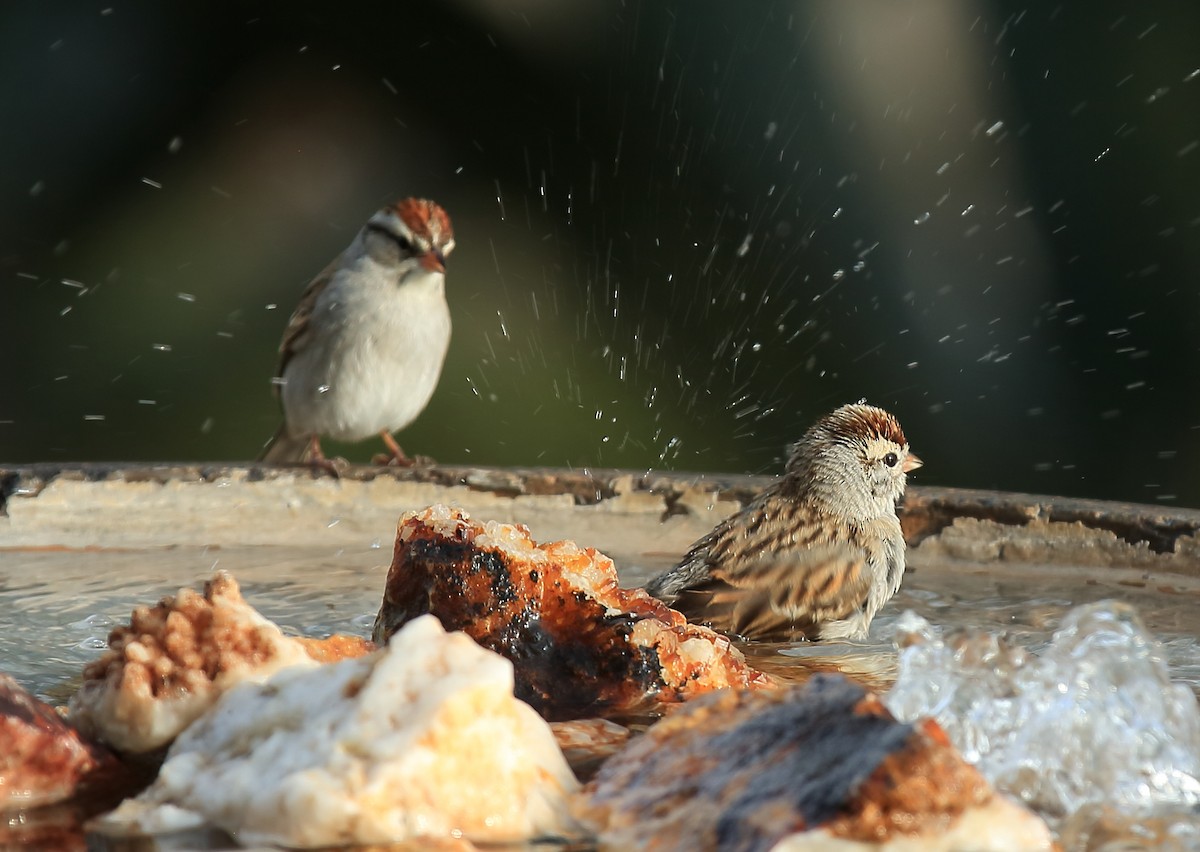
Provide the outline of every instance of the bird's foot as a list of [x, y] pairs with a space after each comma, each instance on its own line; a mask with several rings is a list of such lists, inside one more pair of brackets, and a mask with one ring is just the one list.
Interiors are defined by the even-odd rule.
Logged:
[[343, 476], [350, 466], [348, 461], [342, 457], [329, 458], [325, 456], [321, 449], [318, 436], [311, 439], [306, 461], [312, 468], [325, 471], [334, 477], [339, 479]]
[[372, 464], [403, 467], [426, 466], [432, 464], [434, 459], [423, 456], [409, 457], [399, 445], [391, 434], [385, 430], [380, 433], [383, 442], [389, 450], [389, 454], [378, 454], [372, 457]]
[[405, 456], [404, 461], [398, 461], [394, 455], [387, 453], [378, 453], [372, 456], [371, 463], [376, 466], [413, 468], [430, 467], [436, 465], [436, 460], [430, 456], [424, 455]]

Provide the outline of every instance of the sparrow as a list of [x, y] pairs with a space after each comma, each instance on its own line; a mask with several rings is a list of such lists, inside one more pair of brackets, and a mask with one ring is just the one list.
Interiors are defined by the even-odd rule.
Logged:
[[739, 511], [696, 542], [677, 565], [650, 581], [647, 591], [693, 620], [705, 623], [722, 632], [750, 639], [856, 639], [865, 637], [874, 615], [899, 589], [905, 568], [905, 544], [895, 505], [904, 492], [907, 474], [923, 464], [912, 451], [896, 418], [879, 408], [860, 403], [845, 405], [819, 419], [789, 450], [784, 475]]
[[259, 461], [327, 463], [319, 445], [321, 436], [352, 443], [379, 433], [396, 464], [412, 464], [391, 434], [412, 422], [428, 404], [439, 379], [451, 336], [451, 319], [445, 296], [445, 260], [455, 246], [451, 223], [445, 211], [433, 201], [409, 198], [375, 212], [347, 248], [308, 285], [283, 334], [275, 386], [284, 413], [282, 426], [260, 454]]

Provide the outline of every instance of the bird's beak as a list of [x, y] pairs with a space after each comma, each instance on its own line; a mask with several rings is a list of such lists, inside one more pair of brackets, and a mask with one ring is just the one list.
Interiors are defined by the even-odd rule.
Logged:
[[902, 470], [905, 474], [923, 466], [923, 461], [916, 454], [909, 452], [902, 464]]
[[445, 260], [444, 255], [441, 251], [436, 250], [432, 250], [421, 255], [420, 260], [421, 266], [432, 272], [445, 272], [445, 268], [444, 264]]

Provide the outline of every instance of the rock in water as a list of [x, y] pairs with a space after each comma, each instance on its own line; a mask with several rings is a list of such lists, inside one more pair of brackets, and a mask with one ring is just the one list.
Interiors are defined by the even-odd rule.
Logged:
[[400, 518], [393, 562], [387, 577], [384, 600], [376, 620], [374, 638], [380, 644], [411, 619], [426, 613], [435, 614], [448, 629], [464, 631], [482, 645], [512, 660], [516, 670], [516, 694], [552, 721], [638, 714], [715, 689], [773, 687], [774, 681], [751, 667], [727, 638], [705, 627], [688, 624], [683, 616], [640, 589], [620, 589], [612, 559], [569, 541], [536, 544], [525, 526], [473, 521], [464, 510], [437, 505]]
[[580, 817], [600, 835], [603, 848], [673, 850], [898, 850], [972, 850], [976, 852], [1052, 849], [1048, 828], [1038, 817], [994, 792], [980, 774], [960, 757], [935, 723], [898, 724], [875, 695], [842, 676], [817, 675], [805, 685], [770, 691], [723, 691], [695, 699], [668, 716], [601, 767], [580, 808]]
[[87, 741], [53, 709], [26, 691], [11, 677], [0, 675], [0, 811], [41, 807], [74, 797], [83, 784], [111, 784], [121, 773], [118, 761], [107, 749]]
[[354, 637], [334, 636], [324, 640], [290, 638], [243, 600], [238, 584], [228, 572], [218, 571], [200, 593], [186, 588], [160, 601], [156, 606], [135, 608], [128, 626], [120, 626], [109, 635], [109, 650], [85, 668], [82, 685], [70, 701], [70, 720], [83, 731], [126, 753], [151, 752], [168, 744], [188, 725], [207, 710], [225, 690], [244, 681], [261, 681], [288, 666], [315, 667], [318, 663], [362, 655], [374, 649], [372, 644]]
[[262, 684], [244, 684], [226, 693], [214, 708], [175, 740], [156, 782], [136, 799], [128, 801], [101, 822], [105, 830], [167, 831], [197, 828], [201, 821], [230, 833], [241, 843], [309, 847], [391, 843], [417, 839], [464, 837], [477, 842], [504, 843], [575, 834], [566, 799], [578, 786], [547, 724], [527, 705], [514, 699], [512, 665], [460, 633], [447, 634], [433, 617], [415, 619], [375, 654], [311, 669], [288, 669]]

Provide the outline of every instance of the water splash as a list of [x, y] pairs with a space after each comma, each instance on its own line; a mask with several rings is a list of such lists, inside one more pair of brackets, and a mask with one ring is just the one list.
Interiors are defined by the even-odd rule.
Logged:
[[1195, 810], [1200, 804], [1200, 708], [1191, 689], [1171, 681], [1163, 649], [1129, 604], [1103, 600], [1070, 610], [1047, 645], [1032, 652], [993, 632], [963, 630], [945, 636], [921, 617], [907, 611], [896, 624], [896, 642], [899, 647], [899, 676], [884, 701], [903, 721], [933, 715], [963, 753], [999, 788], [1011, 793], [1053, 818], [1114, 809], [1129, 818], [1162, 819], [1165, 812], [1178, 824], [1200, 828]]

